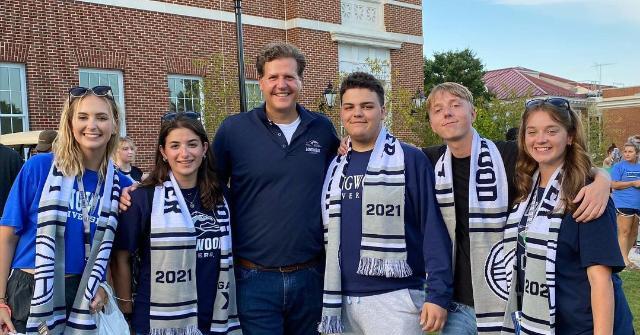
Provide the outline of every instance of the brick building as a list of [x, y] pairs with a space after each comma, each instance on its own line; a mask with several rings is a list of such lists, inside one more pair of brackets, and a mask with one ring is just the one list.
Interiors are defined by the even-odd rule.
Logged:
[[[138, 145], [138, 165], [148, 168], [151, 163], [160, 116], [171, 109], [188, 109], [208, 112], [203, 109], [206, 81], [212, 82], [211, 99], [220, 107], [214, 112], [223, 115], [238, 112], [227, 99], [237, 93], [237, 73], [234, 1], [176, 0], [155, 1], [147, 0], [2, 0], [0, 4], [1, 19], [0, 24], [0, 134], [29, 130], [56, 128], [67, 89], [73, 86], [111, 85], [125, 115], [121, 133], [132, 137]], [[261, 46], [272, 41], [288, 41], [298, 46], [307, 55], [308, 65], [305, 73], [302, 103], [315, 110], [327, 83], [338, 81], [338, 72], [350, 72], [356, 69], [367, 69], [367, 58], [380, 60], [385, 64], [383, 78], [389, 80], [390, 74], [394, 74], [393, 88], [404, 88], [413, 91], [422, 86], [422, 0], [246, 0], [242, 2], [247, 86], [249, 105], [256, 105], [261, 99], [256, 80], [255, 57]], [[402, 137], [410, 134], [398, 122], [393, 129]], [[336, 120], [337, 113], [335, 108], [327, 112]]]
[[620, 147], [624, 144], [629, 136], [640, 134], [640, 86], [630, 87], [606, 89], [602, 90], [602, 98], [598, 101], [597, 106], [602, 115], [604, 127], [604, 137], [608, 140]]

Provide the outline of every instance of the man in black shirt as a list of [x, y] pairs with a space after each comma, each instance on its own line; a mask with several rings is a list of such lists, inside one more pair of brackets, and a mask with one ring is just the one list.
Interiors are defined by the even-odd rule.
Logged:
[[[448, 320], [442, 332], [443, 335], [452, 334], [458, 335], [477, 334], [478, 330], [474, 308], [474, 289], [472, 283], [471, 261], [473, 249], [469, 237], [469, 185], [473, 131], [472, 123], [477, 115], [473, 106], [473, 97], [466, 87], [455, 83], [443, 83], [433, 88], [427, 100], [427, 106], [429, 121], [432, 128], [444, 141], [445, 145], [429, 147], [422, 149], [435, 166], [448, 147], [452, 155], [451, 159], [455, 213], [455, 227], [449, 227], [450, 236], [454, 246], [454, 283], [453, 302], [449, 309]], [[575, 201], [583, 201], [576, 214], [577, 221], [588, 221], [600, 216], [606, 207], [610, 180], [600, 172], [594, 183], [581, 191]], [[495, 142], [504, 165], [508, 188], [509, 209], [511, 208], [516, 195], [516, 190], [514, 186], [515, 168], [518, 152], [517, 142]]]
[[22, 160], [17, 152], [1, 144], [0, 145], [0, 180], [4, 181], [0, 185], [0, 217], [2, 216], [5, 203], [12, 185], [22, 166]]

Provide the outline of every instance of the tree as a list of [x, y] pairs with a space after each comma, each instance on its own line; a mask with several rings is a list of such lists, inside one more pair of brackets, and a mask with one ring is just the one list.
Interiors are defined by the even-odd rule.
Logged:
[[434, 52], [433, 59], [424, 58], [424, 88], [425, 92], [429, 92], [434, 86], [444, 82], [457, 82], [467, 87], [473, 94], [476, 99], [482, 97], [487, 100], [492, 96], [486, 89], [482, 79], [485, 72], [483, 63], [469, 48], [459, 51]]

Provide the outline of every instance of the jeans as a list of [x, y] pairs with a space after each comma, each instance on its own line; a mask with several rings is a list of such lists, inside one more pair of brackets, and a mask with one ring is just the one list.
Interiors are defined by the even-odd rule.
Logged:
[[456, 302], [452, 302], [449, 308], [448, 315], [446, 323], [441, 332], [441, 335], [477, 335], [477, 325], [474, 308], [470, 306]]
[[292, 272], [284, 273], [243, 268], [240, 264], [235, 267], [236, 279], [238, 311], [243, 333], [245, 335], [318, 335], [317, 328], [321, 317], [323, 284], [324, 278], [323, 272], [324, 264], [318, 265]]

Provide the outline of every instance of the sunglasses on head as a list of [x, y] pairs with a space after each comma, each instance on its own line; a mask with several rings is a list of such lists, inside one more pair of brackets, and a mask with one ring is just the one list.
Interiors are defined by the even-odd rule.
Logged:
[[79, 87], [74, 87], [69, 90], [69, 101], [71, 101], [75, 98], [83, 97], [89, 93], [99, 97], [107, 97], [113, 99], [111, 86], [97, 86], [90, 88], [83, 87], [77, 86]]
[[189, 111], [185, 112], [169, 112], [165, 114], [161, 117], [161, 121], [164, 122], [170, 121], [174, 120], [179, 117], [185, 117], [190, 119], [199, 120], [200, 120], [201, 116], [200, 113]]
[[554, 97], [555, 98], [547, 98], [543, 99], [539, 98], [528, 100], [525, 104], [525, 108], [528, 110], [533, 108], [538, 107], [546, 103], [554, 106], [568, 111], [571, 110], [570, 104], [567, 99]]

